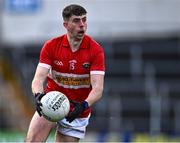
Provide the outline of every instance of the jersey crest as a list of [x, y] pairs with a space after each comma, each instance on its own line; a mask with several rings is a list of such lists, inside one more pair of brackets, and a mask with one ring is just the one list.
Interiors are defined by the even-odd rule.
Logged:
[[75, 60], [70, 60], [69, 63], [69, 69], [71, 70], [75, 70], [75, 68], [77, 61]]

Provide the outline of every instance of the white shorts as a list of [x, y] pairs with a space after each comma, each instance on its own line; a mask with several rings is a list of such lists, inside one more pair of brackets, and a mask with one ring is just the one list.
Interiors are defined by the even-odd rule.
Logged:
[[65, 120], [67, 119], [64, 119], [60, 121], [57, 122], [57, 130], [64, 135], [70, 136], [82, 139], [83, 138], [84, 138], [86, 130], [86, 128], [89, 123], [89, 121], [90, 115], [86, 118], [78, 118], [74, 120], [70, 123]]

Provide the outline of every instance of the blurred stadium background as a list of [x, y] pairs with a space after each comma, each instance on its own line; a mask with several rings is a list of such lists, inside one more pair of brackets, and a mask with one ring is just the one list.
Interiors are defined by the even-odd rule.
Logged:
[[[38, 61], [39, 53], [42, 46], [46, 40], [64, 33], [65, 31], [62, 25], [61, 11], [65, 5], [72, 3], [82, 4], [88, 10], [88, 34], [95, 38], [104, 47], [106, 58], [106, 73], [104, 94], [102, 100], [93, 107], [93, 112], [85, 141], [92, 141], [96, 142], [101, 141], [139, 141], [158, 141], [165, 142], [180, 141], [180, 57], [180, 0], [83, 0], [85, 1], [77, 0], [0, 0], [0, 141], [23, 141], [30, 120], [35, 109], [33, 99], [31, 92], [31, 83]], [[53, 132], [48, 140], [53, 140]]]

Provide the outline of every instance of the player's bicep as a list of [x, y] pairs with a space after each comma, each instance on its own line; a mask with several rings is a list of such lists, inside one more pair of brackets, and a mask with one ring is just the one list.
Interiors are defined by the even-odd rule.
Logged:
[[104, 80], [104, 75], [98, 74], [91, 74], [91, 84], [93, 89], [96, 88], [100, 90], [103, 90]]
[[40, 80], [45, 80], [49, 72], [49, 69], [45, 67], [39, 66], [37, 66], [36, 72], [34, 78]]
[[44, 88], [43, 87], [44, 83], [46, 80], [46, 78], [49, 72], [49, 69], [45, 67], [39, 66], [37, 66], [37, 67], [34, 78], [33, 77], [32, 86], [32, 92], [35, 93], [40, 92], [44, 92]]

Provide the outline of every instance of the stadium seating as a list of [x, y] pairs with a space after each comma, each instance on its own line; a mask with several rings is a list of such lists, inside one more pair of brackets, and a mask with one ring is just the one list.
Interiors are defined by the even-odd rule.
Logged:
[[[170, 133], [180, 132], [180, 125], [178, 121], [179, 117], [178, 115], [179, 111], [177, 109], [180, 98], [179, 96], [180, 92], [180, 68], [179, 64], [180, 60], [180, 52], [179, 39], [173, 37], [171, 38], [147, 38], [122, 40], [122, 39], [105, 40], [101, 39], [98, 40], [104, 48], [106, 60], [106, 70], [104, 94], [102, 100], [93, 107], [92, 122], [89, 127], [89, 130], [110, 131], [119, 131], [124, 132], [128, 131], [133, 132], [150, 132], [152, 133], [161, 131], [163, 132]], [[5, 45], [3, 52], [8, 61], [10, 61], [13, 69], [15, 69], [17, 76], [20, 77], [23, 92], [33, 105], [31, 93], [31, 82], [38, 62], [39, 54], [42, 44], [41, 43], [33, 45], [25, 45], [22, 47]], [[106, 126], [103, 125], [105, 121]]]

